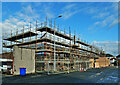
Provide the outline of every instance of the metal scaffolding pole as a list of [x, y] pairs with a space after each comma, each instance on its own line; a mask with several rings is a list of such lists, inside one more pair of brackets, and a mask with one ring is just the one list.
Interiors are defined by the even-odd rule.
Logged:
[[56, 61], [55, 48], [55, 19], [54, 21], [54, 73], [56, 70]]

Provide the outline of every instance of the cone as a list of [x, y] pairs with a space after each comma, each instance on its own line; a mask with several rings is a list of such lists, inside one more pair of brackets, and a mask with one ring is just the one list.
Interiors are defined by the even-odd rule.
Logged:
[[82, 72], [84, 70], [82, 66]]
[[80, 66], [80, 71], [82, 71], [81, 67]]

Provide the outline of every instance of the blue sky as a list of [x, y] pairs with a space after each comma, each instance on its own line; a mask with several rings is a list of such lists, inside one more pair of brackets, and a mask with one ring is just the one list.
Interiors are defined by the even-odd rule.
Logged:
[[[56, 20], [56, 24], [60, 23], [59, 24], [59, 25], [62, 30], [64, 29], [68, 31], [70, 25], [70, 27], [73, 34], [75, 30], [76, 34], [79, 34], [81, 39], [83, 40], [87, 40], [88, 42], [98, 46], [99, 47], [103, 46], [103, 49], [109, 53], [109, 52], [115, 55], [117, 55], [117, 50], [118, 44], [117, 46], [118, 36], [118, 3], [116, 2], [3, 2], [2, 5], [2, 24], [3, 28], [2, 29], [5, 33], [6, 31], [8, 32], [17, 28], [19, 28], [19, 29], [24, 25], [26, 25], [26, 28], [29, 24], [29, 22], [30, 22], [34, 23], [32, 25], [34, 28], [35, 21], [37, 18], [38, 22], [42, 22], [46, 20], [45, 19], [46, 15], [48, 19], [52, 19], [56, 17], [61, 14], [64, 16]], [[114, 50], [110, 50], [110, 45], [112, 48], [112, 44]]]

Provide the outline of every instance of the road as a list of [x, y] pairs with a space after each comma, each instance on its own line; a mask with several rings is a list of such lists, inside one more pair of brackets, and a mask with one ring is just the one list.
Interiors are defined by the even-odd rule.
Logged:
[[3, 76], [3, 80], [2, 78], [3, 83], [117, 83], [119, 78], [118, 77], [118, 68], [114, 67], [106, 67], [104, 68], [90, 69], [86, 71], [74, 72], [72, 72], [68, 74], [64, 74], [50, 75], [37, 74], [33, 75], [21, 76]]

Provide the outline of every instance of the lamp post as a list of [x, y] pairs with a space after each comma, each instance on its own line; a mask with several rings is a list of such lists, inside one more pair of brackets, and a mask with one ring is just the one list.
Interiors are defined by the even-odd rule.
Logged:
[[55, 47], [55, 20], [58, 18], [62, 17], [62, 15], [57, 16], [59, 17], [54, 18], [54, 73], [56, 70], [56, 60]]

